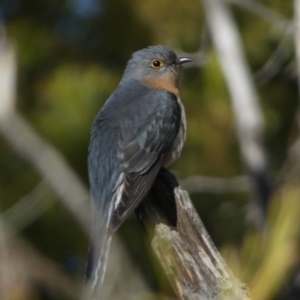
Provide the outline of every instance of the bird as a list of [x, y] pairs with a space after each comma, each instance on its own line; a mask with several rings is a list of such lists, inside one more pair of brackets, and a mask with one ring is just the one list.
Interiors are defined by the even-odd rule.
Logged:
[[128, 62], [123, 75], [118, 86], [105, 103], [95, 118], [92, 126], [88, 158], [88, 167], [91, 201], [91, 216], [92, 222], [91, 237], [85, 277], [90, 290], [94, 293], [100, 290], [103, 282], [111, 239], [113, 234], [145, 197], [151, 188], [159, 172], [163, 167], [167, 167], [179, 157], [186, 137], [186, 120], [184, 107], [180, 97], [179, 82], [182, 71], [182, 65], [193, 60], [188, 57], [178, 57], [171, 48], [161, 45], [148, 47], [133, 53], [131, 58]]

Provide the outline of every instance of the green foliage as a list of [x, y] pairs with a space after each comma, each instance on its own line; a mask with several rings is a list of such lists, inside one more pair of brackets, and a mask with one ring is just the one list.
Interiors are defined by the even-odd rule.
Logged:
[[222, 251], [223, 256], [231, 268], [238, 277], [248, 283], [253, 299], [260, 300], [265, 300], [272, 299], [276, 294], [288, 280], [289, 276], [295, 267], [299, 259], [299, 232], [300, 225], [299, 221], [300, 207], [299, 202], [300, 191], [298, 185], [286, 185], [282, 190], [277, 192], [271, 206], [269, 213], [269, 223], [265, 232], [259, 232], [253, 231], [246, 234], [244, 238], [240, 252], [230, 246], [224, 247]]
[[93, 119], [111, 93], [117, 85], [117, 78], [110, 72], [103, 68], [94, 66], [73, 64], [62, 64], [47, 77], [39, 81], [35, 88], [37, 100], [34, 110], [31, 111], [30, 118], [37, 126], [42, 135], [48, 138], [51, 142], [62, 150], [70, 162], [74, 164], [81, 172], [85, 172], [86, 162], [80, 164], [83, 155], [87, 156], [87, 150], [89, 139], [89, 134]]

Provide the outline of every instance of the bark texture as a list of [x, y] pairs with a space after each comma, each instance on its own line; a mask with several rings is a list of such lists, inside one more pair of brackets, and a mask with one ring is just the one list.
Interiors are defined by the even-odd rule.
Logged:
[[138, 217], [140, 221], [151, 241], [151, 245], [163, 268], [173, 288], [179, 299], [198, 300], [222, 299], [239, 300], [249, 299], [248, 291], [245, 285], [241, 283], [236, 279], [228, 268], [225, 262], [214, 245], [192, 203], [187, 192], [180, 188], [173, 174], [164, 169], [159, 175], [152, 189], [146, 198], [136, 211]]

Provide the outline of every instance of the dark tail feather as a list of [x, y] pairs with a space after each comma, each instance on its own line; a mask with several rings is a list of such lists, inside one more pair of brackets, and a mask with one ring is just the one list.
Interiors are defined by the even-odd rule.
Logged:
[[93, 237], [90, 246], [87, 263], [85, 279], [87, 283], [89, 288], [94, 295], [100, 295], [100, 292], [106, 270], [108, 257], [108, 253], [110, 246], [112, 235], [107, 232], [102, 239]]

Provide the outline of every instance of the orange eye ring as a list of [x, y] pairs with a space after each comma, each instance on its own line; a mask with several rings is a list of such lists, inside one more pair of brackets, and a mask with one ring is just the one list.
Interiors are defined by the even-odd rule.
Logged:
[[163, 66], [163, 62], [162, 61], [158, 59], [154, 59], [151, 63], [151, 65], [152, 67], [157, 69], [158, 68], [162, 67]]

